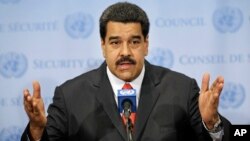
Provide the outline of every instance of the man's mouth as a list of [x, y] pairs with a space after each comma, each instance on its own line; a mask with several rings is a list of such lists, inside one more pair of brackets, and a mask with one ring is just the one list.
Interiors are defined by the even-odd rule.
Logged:
[[117, 67], [122, 70], [127, 70], [133, 68], [136, 63], [137, 62], [128, 56], [123, 56], [123, 57], [119, 59], [116, 63]]
[[135, 64], [129, 61], [122, 61], [124, 62], [120, 62], [118, 65], [119, 68], [123, 70], [125, 70], [129, 69], [135, 65]]

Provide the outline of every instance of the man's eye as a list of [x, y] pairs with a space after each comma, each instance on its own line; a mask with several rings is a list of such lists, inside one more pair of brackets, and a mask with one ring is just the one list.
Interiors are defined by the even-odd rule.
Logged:
[[133, 40], [130, 42], [133, 44], [140, 44], [141, 43], [140, 40], [135, 40], [137, 39]]
[[119, 41], [111, 41], [110, 44], [115, 45], [119, 44]]
[[135, 40], [131, 42], [134, 44], [139, 44], [141, 42], [137, 40]]

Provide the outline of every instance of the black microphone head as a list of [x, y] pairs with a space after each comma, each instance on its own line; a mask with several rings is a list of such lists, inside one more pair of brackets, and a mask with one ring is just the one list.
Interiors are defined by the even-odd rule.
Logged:
[[123, 113], [126, 118], [129, 118], [131, 113], [131, 107], [132, 103], [129, 99], [125, 99], [122, 104], [123, 108]]
[[124, 110], [127, 109], [125, 110], [131, 109], [132, 102], [128, 99], [126, 99], [124, 100], [122, 105]]

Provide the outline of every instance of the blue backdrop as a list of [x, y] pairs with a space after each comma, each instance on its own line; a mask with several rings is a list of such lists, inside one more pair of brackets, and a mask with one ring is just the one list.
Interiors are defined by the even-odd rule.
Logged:
[[[31, 84], [33, 80], [37, 80], [41, 82], [42, 94], [47, 108], [54, 93], [54, 88], [67, 80], [91, 69], [98, 67], [103, 60], [100, 43], [98, 21], [102, 11], [109, 5], [118, 1], [112, 0], [106, 0], [104, 1], [96, 0], [0, 0], [0, 117], [0, 141], [17, 141], [28, 122], [28, 118], [25, 113], [23, 106], [23, 96], [22, 92], [24, 88], [32, 88]], [[225, 85], [220, 100], [219, 111], [234, 124], [250, 124], [250, 74], [250, 0], [190, 0], [186, 1], [176, 0], [156, 0], [152, 1], [130, 0], [143, 8], [147, 12], [151, 22], [151, 27], [149, 36], [150, 48], [149, 56], [146, 58], [152, 63], [157, 64], [186, 74], [196, 79], [200, 86], [203, 72], [210, 72], [213, 81], [219, 74], [225, 77]]]

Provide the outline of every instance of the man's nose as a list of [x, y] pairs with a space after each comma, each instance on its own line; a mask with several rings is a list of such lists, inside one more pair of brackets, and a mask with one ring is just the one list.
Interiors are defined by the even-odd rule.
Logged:
[[122, 46], [121, 51], [121, 55], [126, 56], [130, 56], [131, 54], [131, 50], [128, 44], [129, 43], [124, 43]]

